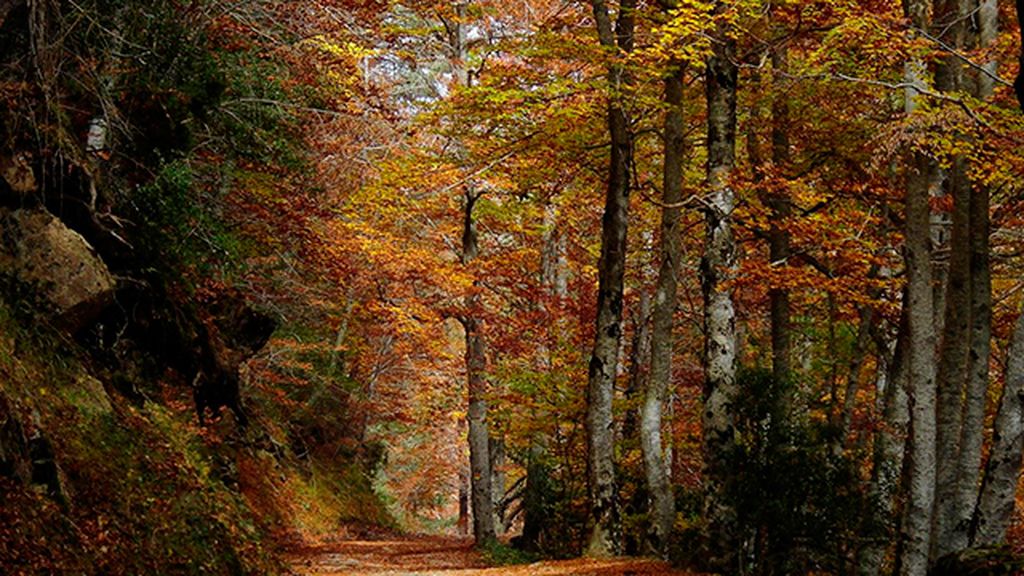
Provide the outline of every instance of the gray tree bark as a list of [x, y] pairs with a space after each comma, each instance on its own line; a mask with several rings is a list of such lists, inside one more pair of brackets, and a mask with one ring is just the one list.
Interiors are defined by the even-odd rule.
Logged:
[[989, 254], [989, 191], [986, 185], [977, 185], [970, 196], [970, 260], [971, 322], [967, 377], [958, 462], [957, 488], [954, 512], [955, 530], [949, 549], [951, 553], [970, 546], [970, 524], [979, 498], [979, 472], [981, 468], [984, 437], [985, 414], [989, 387], [989, 366], [991, 351], [991, 324], [992, 320], [991, 277]]
[[673, 332], [677, 291], [677, 275], [681, 256], [680, 233], [678, 226], [682, 196], [682, 165], [684, 150], [684, 132], [682, 107], [683, 93], [683, 69], [673, 66], [664, 82], [664, 101], [667, 107], [664, 123], [663, 202], [661, 228], [660, 265], [652, 317], [651, 369], [641, 413], [641, 442], [649, 497], [648, 510], [651, 520], [648, 544], [655, 553], [664, 556], [667, 552], [667, 541], [675, 520], [675, 505], [662, 438], [663, 419], [662, 414], [672, 374]]
[[[618, 555], [621, 551], [621, 528], [616, 489], [612, 401], [619, 360], [620, 347], [629, 198], [633, 147], [633, 138], [621, 92], [630, 79], [619, 62], [609, 64], [608, 75], [609, 88], [616, 90], [609, 98], [607, 119], [611, 145], [611, 154], [603, 220], [595, 339], [588, 370], [587, 407], [586, 427], [588, 434], [588, 481], [592, 527], [586, 545], [586, 555], [591, 556]], [[633, 43], [635, 0], [621, 0], [614, 29], [605, 0], [591, 0], [600, 44], [607, 49], [628, 54], [632, 49]]]
[[932, 513], [935, 496], [936, 456], [936, 397], [934, 367], [935, 334], [933, 320], [930, 266], [929, 211], [927, 189], [922, 183], [927, 160], [909, 168], [915, 173], [908, 174], [906, 245], [906, 257], [908, 273], [908, 298], [905, 304], [909, 311], [909, 368], [908, 389], [911, 407], [911, 420], [907, 454], [909, 461], [906, 501], [902, 538], [901, 576], [923, 576], [927, 573], [931, 536]]
[[[970, 278], [970, 248], [969, 210], [970, 184], [966, 178], [966, 163], [962, 157], [956, 157], [947, 172], [946, 187], [953, 201], [952, 229], [948, 247], [949, 251], [948, 272], [944, 297], [944, 316], [937, 371], [936, 445], [947, 456], [937, 460], [935, 510], [933, 516], [933, 537], [930, 556], [931, 563], [954, 550], [962, 548], [956, 544], [958, 478], [961, 474], [958, 458], [960, 453], [963, 409], [962, 401], [967, 375], [971, 303]], [[968, 2], [963, 0], [936, 0], [932, 25], [933, 33], [949, 46], [962, 51], [966, 38], [966, 22], [969, 12]], [[956, 56], [948, 54], [939, 61], [935, 76], [936, 88], [944, 92], [955, 92], [963, 87], [962, 61]]]
[[[935, 333], [932, 283], [929, 191], [930, 159], [918, 152], [910, 152], [906, 169], [905, 257], [908, 281], [904, 305], [908, 312], [908, 390], [911, 408], [911, 419], [906, 458], [908, 458], [905, 505], [898, 563], [901, 576], [925, 576], [928, 569], [932, 530], [932, 514], [935, 499], [936, 451]], [[906, 66], [907, 97], [906, 106], [908, 114], [914, 111], [919, 93], [914, 87], [923, 84], [924, 65], [919, 62], [909, 62]], [[910, 0], [904, 4], [911, 22], [920, 29], [926, 29], [928, 8], [927, 0]]]
[[943, 329], [937, 368], [936, 446], [945, 456], [937, 460], [934, 534], [930, 558], [932, 562], [964, 546], [956, 544], [958, 478], [962, 475], [959, 459], [963, 422], [964, 404], [962, 400], [967, 376], [971, 308], [969, 215], [970, 185], [966, 180], [966, 166], [963, 158], [956, 158], [948, 173], [950, 192], [953, 198], [952, 228]]
[[1008, 353], [1005, 374], [1005, 384], [994, 426], [991, 454], [985, 469], [981, 490], [973, 523], [972, 545], [985, 546], [1003, 543], [1006, 539], [1006, 533], [1014, 514], [1016, 491], [1024, 446], [1024, 313], [1017, 320]]
[[[729, 475], [727, 455], [732, 448], [736, 431], [731, 407], [737, 392], [736, 373], [737, 363], [736, 314], [731, 290], [724, 284], [736, 274], [736, 249], [731, 220], [736, 201], [730, 182], [735, 165], [737, 71], [736, 44], [722, 23], [714, 32], [712, 53], [706, 66], [707, 134], [707, 179], [709, 190], [704, 249], [701, 265], [704, 308], [705, 362], [704, 407], [702, 417], [704, 463], [704, 507], [706, 523], [704, 542], [709, 568], [730, 573], [738, 569], [739, 536], [735, 509], [726, 499], [725, 482]], [[725, 6], [719, 3], [714, 10], [721, 12]]]
[[[991, 337], [991, 283], [989, 265], [989, 201], [987, 188], [981, 184], [973, 186], [968, 177], [966, 159], [956, 156], [949, 171], [949, 186], [954, 198], [953, 228], [946, 313], [946, 323], [939, 363], [938, 447], [951, 457], [939, 459], [932, 561], [968, 547], [970, 523], [978, 497], [979, 469], [981, 465]], [[991, 6], [970, 0], [942, 0], [936, 7], [936, 32], [946, 44], [959, 51], [980, 45], [984, 47], [994, 39], [996, 22]], [[985, 99], [989, 81], [968, 81], [961, 57], [949, 53], [937, 70], [936, 85], [942, 91], [965, 90]], [[969, 18], [976, 13], [977, 27], [967, 27]]]
[[[966, 383], [958, 463], [957, 492], [955, 496], [955, 532], [950, 551], [960, 550], [970, 545], [970, 525], [979, 497], [979, 480], [984, 439], [985, 412], [989, 388], [989, 366], [991, 350], [992, 298], [991, 293], [990, 238], [990, 191], [985, 183], [974, 183], [969, 200], [969, 262], [970, 314], [971, 318]], [[994, 42], [997, 33], [998, 19], [997, 8], [994, 0], [982, 0], [977, 7], [975, 34], [968, 42], [984, 49]], [[978, 74], [971, 87], [976, 97], [985, 99], [991, 96], [992, 82], [986, 74]], [[995, 62], [983, 64], [989, 72], [995, 72]], [[966, 7], [973, 11], [974, 2]]]

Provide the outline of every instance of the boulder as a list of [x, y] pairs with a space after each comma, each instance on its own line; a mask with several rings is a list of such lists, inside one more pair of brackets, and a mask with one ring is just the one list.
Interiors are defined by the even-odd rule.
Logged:
[[35, 286], [37, 295], [52, 312], [54, 324], [70, 332], [76, 332], [97, 317], [101, 311], [113, 301], [116, 283], [107, 267], [92, 247], [81, 235], [67, 227], [58, 219], [44, 209], [23, 209], [2, 214], [0, 218], [6, 253], [0, 261], [0, 265], [11, 271], [17, 280]]

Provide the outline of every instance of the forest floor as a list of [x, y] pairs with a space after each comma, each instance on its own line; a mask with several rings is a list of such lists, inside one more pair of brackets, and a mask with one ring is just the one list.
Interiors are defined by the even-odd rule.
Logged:
[[676, 576], [695, 576], [694, 573], [675, 570], [665, 563], [647, 559], [628, 558], [605, 560], [582, 559], [541, 561], [536, 563], [499, 566], [489, 566], [485, 558], [473, 548], [472, 540], [463, 538], [427, 537], [406, 537], [402, 539], [374, 541], [346, 541], [296, 550], [289, 559], [293, 570], [300, 576], [649, 576], [657, 575]]

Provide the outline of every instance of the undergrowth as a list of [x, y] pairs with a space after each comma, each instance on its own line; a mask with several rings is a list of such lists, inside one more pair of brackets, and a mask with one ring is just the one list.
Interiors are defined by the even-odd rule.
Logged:
[[47, 497], [41, 487], [0, 477], [0, 562], [4, 574], [68, 573], [79, 574], [276, 574], [285, 571], [276, 553], [285, 535], [313, 541], [336, 533], [346, 524], [388, 522], [376, 501], [369, 481], [356, 464], [298, 459], [275, 433], [287, 425], [260, 417], [261, 424], [241, 433], [227, 415], [206, 428], [197, 427], [186, 388], [167, 381], [156, 383], [161, 395], [135, 406], [89, 375], [79, 356], [54, 351], [53, 344], [62, 340], [44, 327], [19, 324], [6, 306], [0, 306], [0, 395], [12, 413], [0, 416], [19, 420], [27, 437], [39, 433], [47, 439], [60, 472], [62, 498]]

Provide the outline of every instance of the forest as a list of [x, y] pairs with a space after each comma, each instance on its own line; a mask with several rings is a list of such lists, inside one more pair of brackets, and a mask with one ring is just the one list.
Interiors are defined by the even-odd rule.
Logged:
[[1024, 115], [1024, 0], [96, 0], [0, 0], [0, 455], [0, 574], [136, 575], [633, 574], [987, 576], [1024, 574]]

